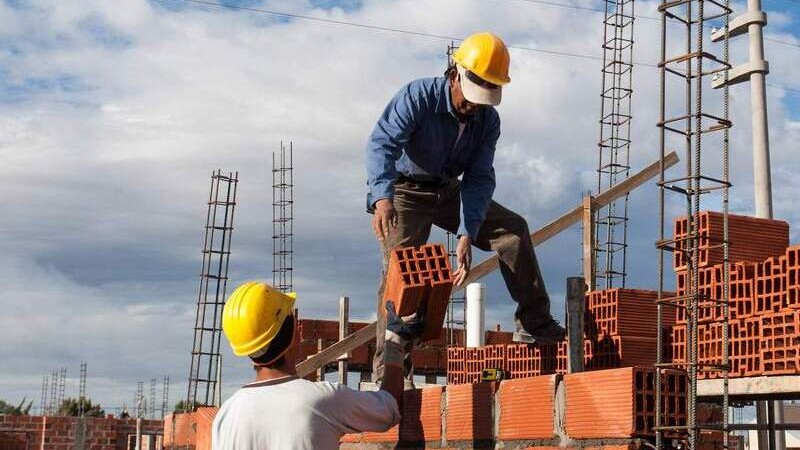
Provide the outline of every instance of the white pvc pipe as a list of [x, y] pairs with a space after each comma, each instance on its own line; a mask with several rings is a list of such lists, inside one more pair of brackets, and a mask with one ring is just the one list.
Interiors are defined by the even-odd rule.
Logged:
[[485, 345], [485, 314], [486, 292], [486, 286], [481, 283], [472, 283], [466, 286], [466, 347], [481, 347]]

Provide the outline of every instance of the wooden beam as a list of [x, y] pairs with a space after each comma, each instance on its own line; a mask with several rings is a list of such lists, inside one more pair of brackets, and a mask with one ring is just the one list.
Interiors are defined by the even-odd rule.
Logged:
[[[296, 369], [298, 376], [304, 377], [315, 370], [375, 338], [377, 324], [374, 322], [343, 339], [297, 365]], [[593, 204], [594, 208], [602, 208], [617, 199], [626, 195], [660, 173], [662, 161], [660, 160], [651, 164], [632, 176], [594, 198]], [[534, 246], [538, 245], [565, 230], [581, 220], [583, 216], [583, 203], [564, 215], [531, 234]], [[463, 284], [458, 287], [454, 287], [454, 291], [462, 289], [467, 285], [487, 275], [499, 267], [497, 255], [495, 255], [488, 258], [472, 268]], [[663, 168], [668, 168], [676, 164], [679, 159], [675, 152], [671, 152], [663, 158]]]
[[582, 247], [583, 275], [587, 288], [590, 292], [595, 289], [595, 254], [594, 250], [595, 240], [594, 215], [593, 198], [588, 194], [584, 199], [583, 203], [582, 232]]
[[354, 333], [324, 349], [315, 355], [300, 363], [296, 366], [297, 376], [304, 377], [328, 363], [334, 361], [342, 355], [360, 346], [369, 342], [375, 338], [377, 323], [373, 322]]
[[[660, 173], [661, 161], [659, 160], [651, 164], [632, 176], [606, 191], [594, 197], [593, 205], [595, 209], [601, 208], [626, 195]], [[583, 205], [581, 204], [559, 218], [547, 224], [542, 228], [531, 234], [534, 246], [538, 246], [581, 220], [583, 216]], [[463, 283], [459, 286], [454, 287], [455, 292], [485, 276], [497, 269], [499, 265], [499, 258], [494, 254], [472, 268]], [[665, 169], [675, 165], [679, 159], [676, 152], [672, 152], [664, 157], [663, 164]]]

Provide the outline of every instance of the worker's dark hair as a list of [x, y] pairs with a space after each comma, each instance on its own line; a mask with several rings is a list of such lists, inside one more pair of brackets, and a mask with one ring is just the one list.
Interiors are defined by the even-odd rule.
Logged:
[[445, 71], [444, 74], [445, 77], [448, 78], [450, 77], [451, 73], [456, 71], [456, 65], [454, 64], [450, 64]]
[[256, 369], [260, 367], [274, 367], [279, 366], [285, 363], [285, 355], [286, 351], [293, 343], [295, 335], [295, 319], [294, 315], [289, 315], [284, 321], [278, 333], [269, 345], [265, 353], [256, 357], [251, 357]]

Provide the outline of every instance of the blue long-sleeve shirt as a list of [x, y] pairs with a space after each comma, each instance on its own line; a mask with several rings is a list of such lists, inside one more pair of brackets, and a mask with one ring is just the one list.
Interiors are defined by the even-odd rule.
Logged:
[[487, 106], [479, 109], [470, 117], [458, 142], [458, 121], [451, 103], [449, 82], [445, 77], [416, 79], [402, 88], [387, 105], [369, 138], [366, 148], [366, 164], [368, 179], [367, 208], [371, 211], [378, 200], [385, 198], [393, 198], [395, 180], [401, 175], [421, 182], [445, 182], [464, 174], [461, 183], [461, 219], [458, 234], [475, 238], [483, 222], [496, 185], [493, 164], [495, 146], [500, 133], [500, 117], [493, 107]]

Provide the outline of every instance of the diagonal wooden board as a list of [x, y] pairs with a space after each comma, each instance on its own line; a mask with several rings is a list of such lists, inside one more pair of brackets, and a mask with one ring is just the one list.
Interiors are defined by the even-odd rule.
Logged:
[[[296, 369], [298, 376], [303, 377], [338, 358], [342, 355], [374, 339], [377, 326], [374, 322], [327, 348], [297, 365]], [[632, 191], [660, 173], [662, 160], [658, 160], [620, 183], [595, 197], [592, 202], [594, 208], [601, 208]], [[582, 204], [531, 234], [534, 246], [538, 245], [553, 237], [581, 220], [583, 212]], [[464, 283], [458, 287], [454, 287], [454, 291], [462, 289], [467, 285], [489, 274], [499, 267], [498, 257], [494, 255], [481, 262], [471, 269]], [[680, 160], [675, 152], [671, 152], [664, 157], [663, 162], [664, 170], [676, 164]]]

